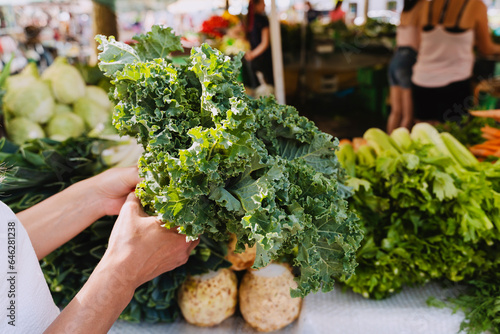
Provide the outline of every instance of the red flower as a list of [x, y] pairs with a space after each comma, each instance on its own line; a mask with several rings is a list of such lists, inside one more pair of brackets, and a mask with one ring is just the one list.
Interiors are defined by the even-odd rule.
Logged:
[[205, 34], [213, 38], [221, 38], [224, 36], [225, 32], [229, 25], [229, 21], [220, 16], [213, 16], [203, 22], [202, 25], [200, 32]]

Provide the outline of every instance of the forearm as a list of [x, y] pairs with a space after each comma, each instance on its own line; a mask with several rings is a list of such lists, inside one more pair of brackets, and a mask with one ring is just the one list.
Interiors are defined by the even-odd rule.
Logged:
[[268, 45], [264, 44], [266, 43], [260, 43], [256, 48], [251, 51], [251, 56], [253, 60], [262, 54], [263, 54], [266, 49], [267, 49]]
[[269, 28], [263, 28], [262, 32], [261, 33], [261, 41], [259, 45], [257, 45], [257, 47], [251, 51], [251, 59], [254, 59], [262, 54], [266, 51], [269, 46], [270, 42], [269, 32]]
[[16, 214], [27, 231], [38, 258], [41, 259], [60, 246], [75, 236], [99, 218], [103, 216], [103, 203], [98, 200], [96, 196], [93, 196], [93, 190], [89, 181], [85, 180], [73, 185], [61, 192], [28, 209]]
[[95, 333], [93, 334], [107, 333], [115, 321], [133, 297], [134, 290], [132, 282], [127, 280], [127, 275], [120, 275], [120, 269], [118, 264], [114, 264], [106, 266], [101, 263], [96, 268], [84, 286], [70, 303], [61, 313], [51, 325], [44, 333], [48, 334], [53, 333], [68, 333], [72, 334], [81, 333]]

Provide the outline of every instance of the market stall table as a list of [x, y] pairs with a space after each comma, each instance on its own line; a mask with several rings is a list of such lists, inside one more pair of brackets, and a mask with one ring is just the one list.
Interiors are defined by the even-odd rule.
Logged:
[[[429, 297], [444, 298], [454, 295], [460, 291], [460, 286], [449, 289], [445, 289], [434, 283], [423, 287], [411, 288], [405, 288], [402, 292], [387, 299], [378, 301], [367, 299], [350, 291], [343, 293], [339, 285], [334, 291], [325, 294], [321, 293], [307, 296], [304, 301], [302, 311], [299, 319], [290, 325], [279, 331], [271, 332], [278, 334], [421, 334], [452, 334], [459, 333], [460, 324], [463, 320], [464, 316], [462, 312], [452, 313], [451, 309], [443, 309], [427, 306], [426, 301]], [[149, 324], [145, 323], [133, 324], [118, 320], [108, 333], [125, 334], [160, 334], [180, 333], [187, 334], [234, 334], [258, 333], [245, 323], [239, 314], [228, 319], [218, 326], [211, 328], [204, 328], [191, 325], [180, 319], [170, 324]]]

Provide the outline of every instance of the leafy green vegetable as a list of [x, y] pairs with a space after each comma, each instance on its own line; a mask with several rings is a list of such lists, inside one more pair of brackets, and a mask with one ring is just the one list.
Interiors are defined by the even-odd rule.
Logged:
[[74, 102], [85, 95], [85, 82], [79, 71], [73, 66], [67, 63], [65, 58], [58, 57], [43, 73], [41, 78], [49, 83], [52, 91], [57, 102], [65, 104], [70, 104]]
[[256, 245], [257, 254], [254, 266], [258, 268], [284, 256], [292, 256], [294, 264], [300, 268], [299, 287], [292, 295], [303, 296], [311, 292], [332, 290], [335, 278], [352, 275], [356, 266], [355, 257], [362, 235], [356, 223], [357, 218], [347, 206], [346, 198], [350, 193], [341, 182], [346, 175], [336, 159], [337, 141], [327, 134], [320, 132], [314, 124], [298, 114], [294, 108], [278, 104], [273, 98], [250, 99], [237, 79], [241, 64], [241, 55], [232, 59], [206, 45], [193, 49], [187, 64], [175, 67], [168, 57], [170, 52], [181, 48], [179, 40], [169, 29], [155, 26], [148, 34], [135, 37], [137, 43], [130, 46], [102, 36], [95, 37], [100, 43], [100, 67], [112, 80], [114, 87], [112, 94], [116, 102], [114, 124], [121, 134], [135, 136], [146, 150], [139, 162], [140, 175], [144, 178], [136, 191], [148, 213], [158, 215], [170, 226], [178, 226], [179, 231], [192, 240], [203, 234], [217, 241], [227, 241], [230, 232], [237, 234], [237, 249], [242, 250], [245, 244]]
[[21, 211], [50, 196], [60, 191], [71, 184], [94, 175], [108, 168], [100, 159], [100, 155], [103, 150], [114, 145], [114, 141], [84, 137], [68, 139], [64, 142], [53, 141], [47, 138], [32, 140], [20, 146], [14, 144], [4, 138], [0, 138], [0, 162], [7, 170], [5, 179], [0, 183], [0, 191], [2, 195], [2, 201], [8, 205], [15, 212]]
[[[402, 286], [423, 284], [431, 280], [446, 279], [456, 282], [479, 277], [484, 274], [497, 270], [499, 254], [497, 245], [500, 241], [499, 199], [497, 175], [499, 167], [488, 163], [481, 163], [464, 158], [462, 166], [447, 147], [461, 144], [445, 135], [446, 140], [427, 124], [413, 127], [410, 142], [407, 136], [402, 136], [404, 152], [398, 154], [389, 143], [388, 135], [380, 131], [371, 131], [366, 138], [370, 146], [377, 147], [375, 157], [369, 147], [358, 150], [355, 175], [346, 182], [356, 191], [351, 202], [359, 214], [365, 233], [365, 238], [357, 255], [359, 264], [355, 275], [346, 282], [347, 286], [367, 297], [378, 299], [386, 297], [401, 290]], [[452, 147], [454, 152], [460, 152], [464, 147]]]

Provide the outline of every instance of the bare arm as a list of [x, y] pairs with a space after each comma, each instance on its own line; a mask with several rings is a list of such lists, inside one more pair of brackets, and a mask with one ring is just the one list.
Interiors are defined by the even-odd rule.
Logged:
[[261, 43], [254, 49], [250, 51], [245, 54], [245, 58], [250, 61], [261, 55], [269, 46], [270, 40], [270, 34], [269, 27], [266, 27], [262, 29], [261, 36]]
[[94, 177], [77, 183], [59, 193], [32, 207], [17, 214], [19, 219], [27, 231], [38, 258], [41, 259], [60, 246], [78, 234], [98, 219], [106, 215], [117, 215], [127, 196], [135, 187], [139, 181], [138, 172], [134, 166], [129, 168], [118, 168], [109, 170]]
[[46, 334], [57, 333], [107, 333], [114, 322], [130, 301], [136, 288], [142, 284], [165, 272], [173, 269], [185, 263], [191, 252], [198, 242], [186, 242], [185, 236], [160, 226], [160, 222], [154, 217], [149, 217], [142, 210], [139, 202], [131, 192], [122, 208], [111, 234], [107, 251], [85, 285], [45, 332]]
[[479, 8], [477, 13], [478, 17], [475, 28], [476, 45], [480, 53], [487, 55], [500, 54], [500, 45], [493, 42], [491, 38], [488, 22], [487, 9], [483, 2], [478, 3]]

